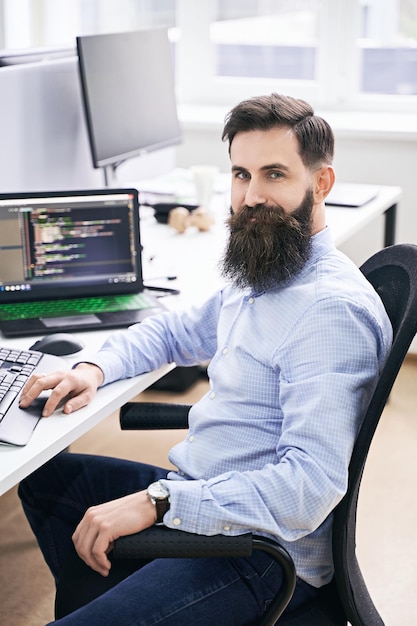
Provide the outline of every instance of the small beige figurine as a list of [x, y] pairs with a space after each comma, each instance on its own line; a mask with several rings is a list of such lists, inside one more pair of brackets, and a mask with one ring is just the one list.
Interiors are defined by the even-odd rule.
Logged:
[[178, 232], [182, 234], [189, 227], [195, 226], [200, 231], [207, 231], [214, 222], [214, 218], [212, 214], [206, 211], [204, 208], [200, 207], [191, 212], [183, 207], [177, 207], [171, 210], [168, 215], [168, 224]]

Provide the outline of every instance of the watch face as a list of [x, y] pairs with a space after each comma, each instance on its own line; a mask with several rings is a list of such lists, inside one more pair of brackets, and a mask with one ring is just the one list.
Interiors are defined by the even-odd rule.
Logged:
[[166, 499], [169, 495], [169, 491], [160, 482], [156, 482], [149, 485], [149, 486], [147, 490], [149, 496], [156, 499]]

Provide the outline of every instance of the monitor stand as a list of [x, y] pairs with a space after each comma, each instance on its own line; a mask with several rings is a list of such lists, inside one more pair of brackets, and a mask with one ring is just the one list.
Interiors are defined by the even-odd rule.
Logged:
[[117, 178], [116, 176], [117, 164], [111, 164], [102, 167], [104, 178], [104, 183], [105, 187], [116, 187], [117, 185]]

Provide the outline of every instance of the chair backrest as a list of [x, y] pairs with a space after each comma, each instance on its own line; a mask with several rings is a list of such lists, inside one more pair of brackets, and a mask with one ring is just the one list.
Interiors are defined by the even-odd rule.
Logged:
[[373, 436], [395, 380], [412, 341], [417, 331], [417, 246], [410, 244], [400, 244], [385, 248], [378, 252], [362, 265], [361, 270], [380, 295], [391, 321], [394, 335], [392, 347], [371, 400], [357, 438], [350, 463], [348, 492], [335, 511], [333, 530], [333, 551], [335, 567], [335, 577], [339, 595], [347, 617], [352, 626], [383, 626], [383, 622], [370, 597], [363, 579], [356, 556], [356, 514], [359, 489], [366, 460]]

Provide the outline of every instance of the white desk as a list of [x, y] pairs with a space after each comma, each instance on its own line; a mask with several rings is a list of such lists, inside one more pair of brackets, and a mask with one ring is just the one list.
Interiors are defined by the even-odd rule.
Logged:
[[390, 186], [380, 186], [378, 196], [366, 204], [357, 208], [327, 207], [326, 211], [327, 217], [327, 223], [331, 228], [336, 245], [340, 246], [381, 215], [385, 216], [384, 246], [392, 245], [395, 241], [395, 232], [396, 214], [397, 206], [402, 194], [401, 188]]
[[[168, 365], [159, 370], [130, 379], [118, 381], [99, 390], [95, 398], [88, 406], [75, 412], [71, 415], [66, 415], [59, 410], [49, 418], [40, 420], [28, 444], [23, 447], [15, 447], [0, 445], [0, 495], [15, 485], [22, 479], [72, 443], [81, 436], [133, 397], [146, 389], [174, 366]], [[79, 333], [91, 345], [97, 344], [97, 349], [104, 339], [104, 334], [99, 331], [94, 333]], [[28, 337], [24, 340], [0, 340], [3, 345], [7, 343], [24, 347], [28, 347]], [[75, 362], [86, 357], [89, 351], [85, 350], [74, 357], [64, 359], [70, 363]], [[101, 334], [101, 342], [96, 341]]]
[[[181, 295], [165, 298], [169, 307], [182, 308], [202, 301], [222, 283], [217, 266], [227, 237], [224, 221], [228, 213], [229, 199], [219, 195], [215, 203], [216, 222], [209, 232], [200, 232], [193, 228], [180, 235], [167, 226], [156, 222], [150, 209], [144, 209], [141, 219], [141, 235], [142, 239], [145, 283], [161, 286], [175, 286], [181, 290]], [[172, 368], [168, 365], [158, 371], [127, 380], [119, 381], [101, 389], [91, 404], [69, 416], [57, 412], [54, 416], [40, 421], [29, 443], [24, 448], [14, 448], [0, 445], [0, 495], [16, 484], [23, 478], [74, 441], [133, 397], [147, 388]], [[382, 214], [386, 215], [386, 227], [385, 244], [392, 243], [395, 221], [395, 208], [401, 196], [401, 190], [397, 187], [381, 187], [378, 197], [361, 208], [345, 208], [327, 207], [327, 221], [332, 230], [336, 245], [341, 245]], [[109, 331], [96, 331], [88, 333], [78, 333], [87, 346], [83, 351], [66, 359], [69, 365], [80, 360], [88, 360], [88, 355], [96, 351], [103, 342]], [[0, 344], [28, 348], [37, 338], [26, 338], [12, 340], [0, 339]], [[179, 278], [173, 282], [168, 282], [162, 277], [176, 274]]]
[[[169, 305], [176, 307], [201, 302], [207, 297], [207, 293], [221, 285], [221, 280], [218, 269], [218, 264], [228, 235], [224, 224], [229, 212], [228, 195], [219, 196], [215, 204], [215, 214], [216, 222], [208, 232], [200, 232], [193, 228], [187, 229], [184, 234], [179, 234], [172, 229], [155, 221], [152, 210], [147, 208], [142, 212], [141, 223], [145, 283], [163, 286], [171, 285], [180, 288], [181, 298], [168, 298]], [[331, 230], [336, 245], [340, 246], [382, 215], [385, 215], [385, 230], [383, 246], [394, 243], [396, 207], [401, 197], [401, 188], [384, 186], [374, 200], [359, 208], [326, 207], [327, 223]], [[163, 280], [154, 279], [169, 275], [177, 275], [179, 279], [170, 284]]]

